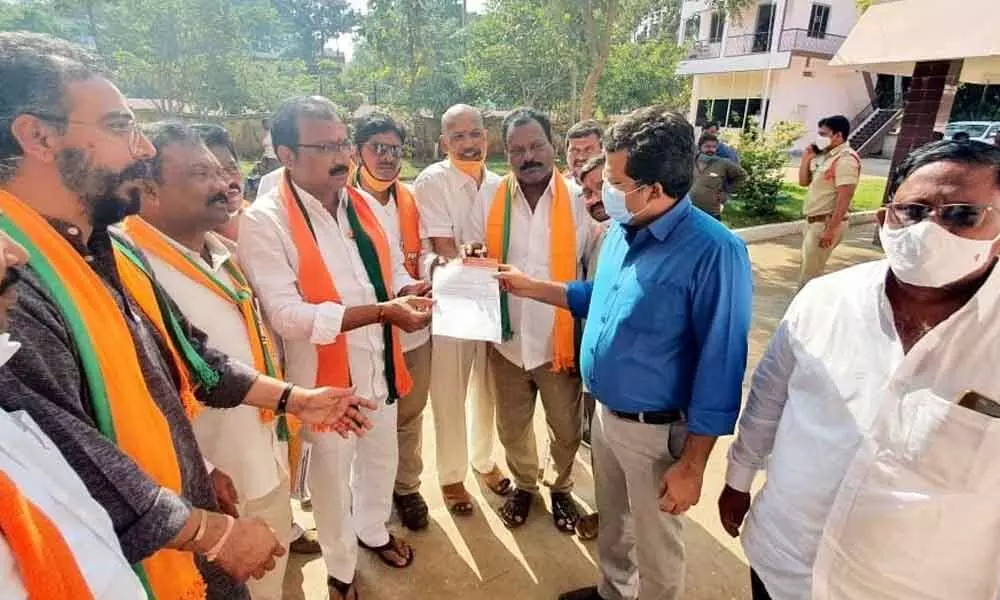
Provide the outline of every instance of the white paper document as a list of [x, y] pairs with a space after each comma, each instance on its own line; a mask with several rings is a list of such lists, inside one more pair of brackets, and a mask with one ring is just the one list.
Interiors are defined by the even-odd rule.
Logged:
[[432, 334], [462, 339], [501, 342], [501, 322], [499, 282], [494, 278], [497, 268], [495, 261], [468, 260], [464, 263], [454, 262], [435, 270], [432, 283], [434, 303], [432, 326]]

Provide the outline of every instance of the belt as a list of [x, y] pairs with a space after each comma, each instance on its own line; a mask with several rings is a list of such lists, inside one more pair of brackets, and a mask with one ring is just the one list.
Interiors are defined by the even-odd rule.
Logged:
[[625, 420], [647, 424], [660, 425], [669, 424], [683, 420], [683, 415], [681, 411], [676, 409], [671, 409], [673, 410], [633, 413], [623, 412], [614, 410], [610, 410], [611, 414], [617, 417]]
[[[805, 221], [809, 224], [820, 222], [825, 222], [833, 215], [829, 214], [825, 214], [823, 215], [807, 216]], [[847, 220], [848, 216], [845, 216], [843, 220]]]

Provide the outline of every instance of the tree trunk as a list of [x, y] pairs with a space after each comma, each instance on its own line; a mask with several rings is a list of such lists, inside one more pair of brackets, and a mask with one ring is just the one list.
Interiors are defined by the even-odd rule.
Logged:
[[596, 93], [598, 84], [602, 76], [608, 60], [608, 55], [606, 51], [591, 67], [586, 79], [581, 93], [580, 106], [580, 119], [585, 120], [593, 117]]
[[591, 61], [591, 66], [583, 86], [580, 99], [580, 119], [585, 120], [593, 117], [597, 87], [608, 61], [611, 43], [611, 37], [618, 14], [619, 0], [609, 0], [605, 6], [603, 27], [599, 29], [590, 9], [584, 11], [583, 18], [589, 40]]

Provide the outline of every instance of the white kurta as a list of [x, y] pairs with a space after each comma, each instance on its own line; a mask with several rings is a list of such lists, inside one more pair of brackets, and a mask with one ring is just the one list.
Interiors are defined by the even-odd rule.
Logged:
[[[94, 597], [99, 600], [144, 600], [146, 595], [134, 572], [124, 558], [110, 519], [104, 510], [90, 495], [86, 487], [62, 456], [55, 445], [24, 411], [9, 413], [0, 410], [0, 470], [10, 478], [18, 488], [56, 527], [69, 547]], [[27, 595], [18, 572], [15, 558], [0, 531], [0, 600], [27, 600]]]
[[[193, 422], [194, 431], [205, 458], [232, 478], [243, 502], [261, 498], [271, 493], [288, 475], [287, 449], [278, 442], [273, 423], [261, 423], [257, 407], [239, 406], [231, 409], [205, 408]], [[244, 364], [254, 365], [250, 339], [239, 308], [210, 289], [190, 278], [153, 254], [147, 253], [147, 257], [160, 283], [192, 324], [206, 333], [210, 345]], [[213, 275], [218, 281], [234, 290], [235, 286], [223, 263], [232, 258], [230, 245], [214, 233], [208, 233], [205, 240], [213, 261], [210, 265], [201, 256], [164, 235], [164, 240]]]
[[992, 600], [1000, 586], [1000, 462], [1000, 422], [955, 405], [964, 392], [971, 389], [995, 400], [1000, 398], [1000, 382], [994, 373], [1000, 361], [1000, 269], [995, 271], [967, 305], [932, 330], [904, 356], [885, 291], [886, 261], [863, 264], [813, 281], [796, 296], [756, 370], [738, 434], [730, 452], [727, 483], [737, 490], [749, 490], [756, 471], [767, 468], [767, 481], [753, 504], [741, 538], [751, 564], [776, 600], [800, 599], [851, 600], [922, 598], [935, 599]]
[[[550, 183], [533, 212], [519, 187], [513, 199], [512, 208], [508, 262], [530, 276], [544, 280], [551, 280], [550, 264], [551, 250], [550, 241], [552, 197], [553, 191]], [[509, 300], [510, 325], [513, 331], [513, 338], [495, 346], [508, 361], [528, 371], [553, 361], [552, 333], [556, 309], [550, 305], [511, 296]], [[576, 234], [576, 262], [578, 269], [591, 243], [592, 219], [587, 211], [575, 183], [565, 180], [569, 193]], [[471, 241], [486, 242], [486, 229], [495, 194], [500, 184], [499, 179], [483, 185], [480, 189], [468, 221], [468, 236]]]

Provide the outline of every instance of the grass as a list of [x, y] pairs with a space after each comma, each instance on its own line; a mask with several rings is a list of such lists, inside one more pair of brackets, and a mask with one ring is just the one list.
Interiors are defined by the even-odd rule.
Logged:
[[[782, 195], [778, 202], [777, 215], [759, 216], [745, 214], [739, 201], [735, 199], [727, 203], [723, 215], [723, 222], [733, 229], [771, 223], [784, 222], [797, 220], [802, 218], [802, 209], [807, 189], [787, 180], [782, 187]], [[864, 211], [877, 209], [881, 204], [886, 182], [885, 177], [863, 176], [856, 190], [851, 207], [852, 212]]]

